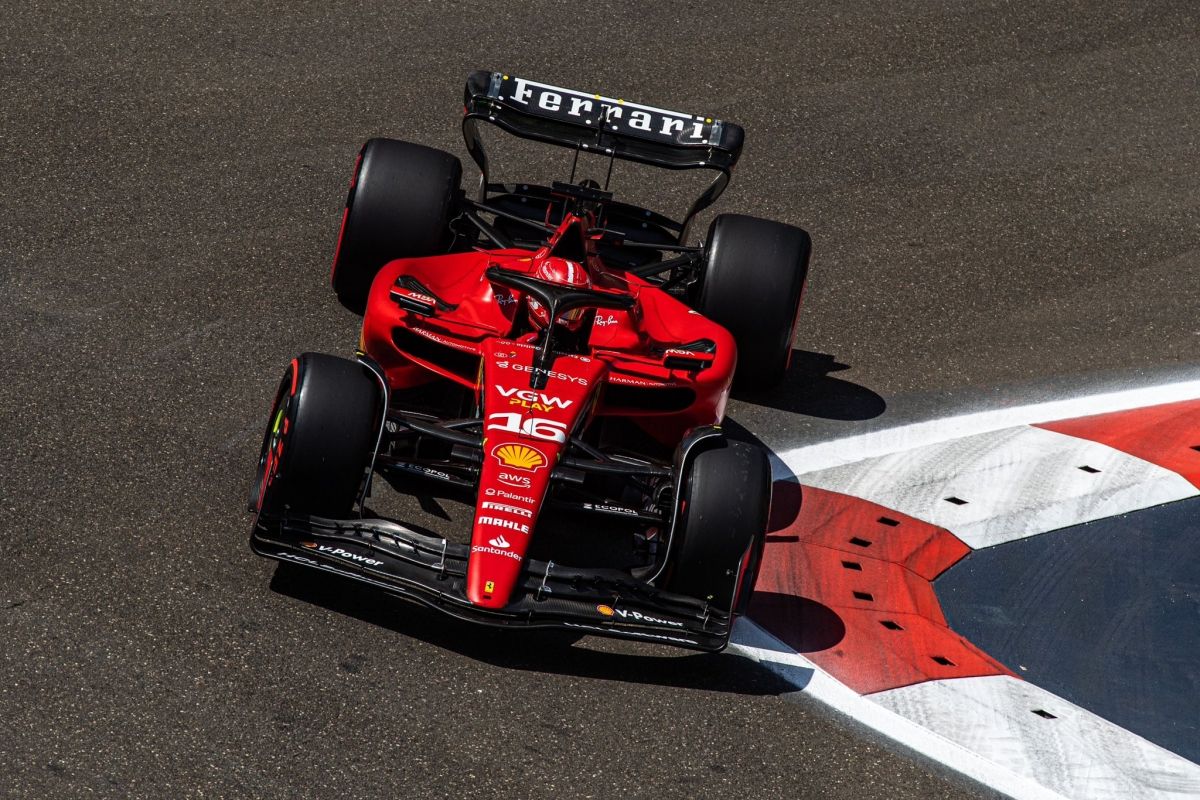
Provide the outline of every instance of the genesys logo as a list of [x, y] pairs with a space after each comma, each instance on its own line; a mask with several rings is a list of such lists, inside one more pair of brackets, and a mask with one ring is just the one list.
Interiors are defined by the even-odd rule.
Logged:
[[[555, 371], [548, 371], [547, 374], [549, 378], [577, 384], [581, 386], [587, 386], [589, 382], [584, 378]], [[515, 371], [526, 373], [532, 372], [534, 368], [531, 366], [519, 363], [511, 363], [509, 367]]]
[[504, 466], [530, 472], [534, 472], [546, 466], [548, 461], [544, 453], [533, 447], [521, 444], [510, 443], [498, 445], [492, 450], [492, 455]]
[[488, 497], [500, 497], [504, 499], [532, 506], [536, 504], [535, 500], [531, 497], [510, 492], [503, 489], [493, 488], [489, 487], [484, 490], [484, 495]]
[[501, 482], [507, 485], [522, 489], [530, 489], [532, 483], [530, 477], [510, 472], [501, 471], [497, 475], [497, 479]]
[[472, 546], [472, 553], [484, 553], [503, 556], [519, 561], [522, 557], [508, 549], [501, 549], [496, 547], [486, 546]]
[[527, 524], [500, 517], [488, 516], [479, 516], [476, 521], [478, 525], [501, 528], [528, 535], [531, 530]]
[[372, 558], [347, 551], [339, 547], [324, 545], [310, 541], [300, 541], [301, 547], [320, 553], [336, 556], [343, 559], [371, 566], [381, 566], [383, 562]]
[[484, 501], [481, 505], [481, 509], [505, 513], [532, 519], [533, 513], [532, 509], [508, 504], [489, 501]]
[[505, 539], [503, 535], [500, 535], [488, 541], [490, 545], [497, 548], [506, 549], [512, 545]]

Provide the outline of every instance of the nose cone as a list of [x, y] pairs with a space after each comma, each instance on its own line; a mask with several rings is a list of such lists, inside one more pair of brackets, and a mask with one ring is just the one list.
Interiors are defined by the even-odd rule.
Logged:
[[606, 367], [603, 361], [583, 356], [561, 356], [556, 359], [545, 387], [535, 390], [529, 386], [535, 349], [529, 345], [503, 340], [489, 340], [484, 346], [483, 372], [484, 444], [479, 486], [468, 567], [466, 591], [469, 601], [484, 608], [501, 608], [508, 604], [517, 584], [553, 469], [580, 421], [579, 417]]

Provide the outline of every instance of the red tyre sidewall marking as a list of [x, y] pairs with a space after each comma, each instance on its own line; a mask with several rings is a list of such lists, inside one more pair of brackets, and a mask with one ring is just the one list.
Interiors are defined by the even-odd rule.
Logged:
[[330, 282], [332, 286], [335, 278], [349, 213], [358, 179], [363, 156], [361, 150], [356, 159], [355, 165], [349, 185], [347, 194], [347, 198], [339, 230], [330, 276]]
[[[299, 366], [298, 359], [293, 359], [289, 366], [291, 377], [290, 387], [287, 395], [288, 405], [288, 412], [282, 421], [282, 433], [274, 444], [268, 446], [257, 506], [258, 511], [262, 510], [268, 489], [277, 476], [279, 466], [281, 462], [287, 435], [290, 428], [290, 416], [293, 410], [290, 401], [296, 394], [298, 383], [298, 372]], [[269, 425], [273, 425], [275, 416], [279, 413], [280, 404], [285, 400], [281, 390], [272, 410]]]

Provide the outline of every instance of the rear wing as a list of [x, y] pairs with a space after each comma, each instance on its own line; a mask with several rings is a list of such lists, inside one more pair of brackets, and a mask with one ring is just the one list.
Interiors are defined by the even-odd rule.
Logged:
[[578, 151], [677, 170], [710, 169], [718, 173], [706, 190], [695, 200], [682, 223], [681, 242], [689, 221], [701, 210], [712, 204], [728, 185], [731, 170], [741, 154], [745, 132], [740, 125], [706, 116], [668, 110], [592, 93], [558, 87], [498, 72], [478, 71], [470, 73], [465, 86], [463, 132], [468, 151], [481, 171], [480, 201], [486, 200], [489, 168], [477, 125], [482, 120], [519, 137], [570, 148]]
[[497, 72], [477, 71], [469, 74], [464, 93], [466, 119], [483, 119], [517, 136], [613, 157], [675, 169], [704, 168], [727, 170], [733, 167], [741, 153], [745, 131], [738, 125], [706, 116], [673, 111], [546, 84]]

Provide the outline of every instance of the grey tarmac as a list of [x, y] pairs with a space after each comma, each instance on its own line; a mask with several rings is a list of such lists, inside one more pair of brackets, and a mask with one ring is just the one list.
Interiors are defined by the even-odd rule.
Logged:
[[[488, 68], [739, 121], [749, 132], [742, 164], [718, 209], [779, 219], [811, 230], [816, 252], [791, 373], [780, 391], [731, 403], [731, 420], [772, 447], [855, 432], [924, 407], [1016, 402], [1028, 387], [1078, 388], [1102, 374], [1133, 382], [1164, 372], [1195, 374], [1200, 346], [1200, 138], [1196, 134], [1200, 12], [1193, 2], [656, 3], [97, 3], [5, 4], [0, 35], [0, 709], [0, 797], [672, 797], [953, 798], [989, 795], [837, 718], [743, 658], [682, 653], [660, 646], [483, 631], [327, 581], [308, 588], [246, 550], [245, 496], [274, 382], [299, 351], [352, 352], [358, 325], [327, 289], [329, 262], [354, 154], [368, 136], [390, 135], [463, 153], [458, 131], [462, 82], [470, 69]], [[681, 207], [673, 176], [649, 184], [617, 166], [615, 184]], [[513, 150], [512, 175], [552, 165], [543, 152]]]

